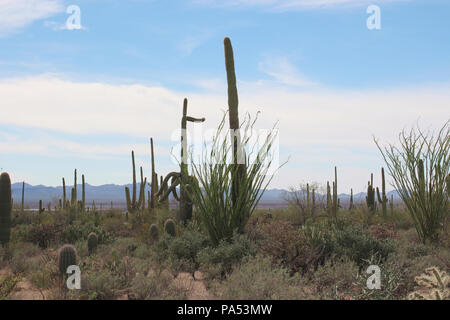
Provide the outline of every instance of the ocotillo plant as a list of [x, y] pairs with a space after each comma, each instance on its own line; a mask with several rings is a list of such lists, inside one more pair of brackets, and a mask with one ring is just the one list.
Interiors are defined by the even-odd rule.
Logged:
[[387, 206], [388, 198], [386, 197], [385, 182], [385, 177], [384, 168], [381, 169], [382, 185], [382, 192], [380, 196], [379, 188], [377, 187], [376, 189], [378, 201], [382, 206], [382, 212], [384, 217], [388, 216], [387, 215]]
[[21, 209], [22, 214], [24, 211], [24, 194], [25, 186], [25, 182], [23, 182], [22, 185], [22, 194]]
[[128, 212], [133, 213], [137, 212], [142, 209], [142, 207], [145, 201], [145, 191], [146, 177], [144, 182], [143, 178], [142, 169], [141, 167], [141, 183], [140, 190], [139, 199], [136, 199], [137, 188], [136, 181], [135, 159], [134, 155], [134, 151], [132, 151], [132, 158], [133, 178], [133, 182], [132, 189], [133, 187], [132, 199], [130, 196], [130, 191], [128, 187], [125, 187], [125, 192]]
[[[189, 175], [187, 163], [187, 133], [186, 135], [187, 122], [204, 122], [206, 118], [195, 118], [187, 115], [188, 100], [185, 97], [183, 105], [183, 113], [181, 123], [181, 153], [180, 172], [172, 172], [167, 175], [161, 184], [160, 189], [156, 195], [159, 201], [166, 201], [171, 192], [174, 197], [179, 203], [179, 219], [184, 222], [192, 218], [192, 208], [193, 204], [191, 190], [190, 190], [192, 183], [195, 183], [195, 177]], [[176, 188], [180, 184], [180, 196], [177, 195]], [[168, 183], [170, 179], [172, 179], [170, 187]]]
[[11, 231], [11, 217], [12, 207], [11, 182], [10, 177], [8, 173], [5, 172], [0, 175], [0, 245], [5, 246], [9, 243]]

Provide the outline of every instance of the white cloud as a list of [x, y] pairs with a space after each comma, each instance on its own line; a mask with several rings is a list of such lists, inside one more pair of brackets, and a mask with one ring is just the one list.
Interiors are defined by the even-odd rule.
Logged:
[[[262, 7], [277, 11], [312, 9], [330, 8], [368, 5], [373, 4], [375, 0], [193, 0], [194, 3], [204, 5], [224, 7], [246, 8], [257, 7]], [[409, 0], [377, 0], [375, 4], [394, 2], [400, 2], [411, 1]]]
[[[332, 178], [332, 167], [346, 168], [342, 191], [353, 187], [356, 192], [359, 183], [363, 189], [367, 178], [361, 181], [362, 176], [370, 177], [370, 172], [377, 172], [382, 162], [373, 140], [373, 135], [384, 141], [395, 142], [400, 131], [419, 120], [421, 127], [435, 129], [441, 126], [448, 117], [448, 107], [450, 103], [450, 84], [380, 90], [333, 90], [318, 86], [301, 88], [274, 86], [263, 83], [248, 83], [238, 82], [241, 119], [246, 111], [254, 115], [258, 110], [262, 112], [256, 128], [268, 129], [279, 120], [280, 143], [285, 155], [293, 155], [289, 163], [274, 180], [274, 186], [284, 187], [298, 184], [301, 180], [320, 181]], [[1, 136], [0, 151], [7, 152], [35, 154], [52, 153], [107, 157], [127, 154], [134, 148], [138, 154], [149, 154], [148, 144], [119, 143], [111, 147], [98, 141], [80, 142], [76, 136], [100, 133], [111, 133], [146, 139], [153, 135], [159, 146], [162, 141], [177, 143], [176, 139], [172, 140], [172, 134], [179, 128], [183, 97], [189, 97], [188, 114], [195, 117], [206, 117], [204, 129], [213, 128], [217, 125], [227, 105], [226, 89], [222, 92], [202, 93], [179, 92], [158, 86], [128, 85], [115, 85], [100, 83], [86, 83], [67, 81], [53, 76], [46, 75], [37, 77], [0, 80], [1, 113], [0, 124], [49, 129], [76, 134], [73, 139], [66, 140], [46, 137], [34, 137], [25, 141], [6, 135]], [[169, 149], [158, 154], [168, 159]], [[167, 163], [167, 167], [173, 167], [173, 163]], [[355, 168], [354, 174], [349, 168]]]
[[280, 57], [266, 56], [259, 64], [259, 70], [264, 73], [269, 75], [281, 84], [293, 86], [306, 86], [315, 85], [315, 83], [309, 80], [299, 72], [293, 64], [285, 57]]
[[43, 19], [64, 11], [62, 0], [2, 0], [0, 3], [0, 37], [8, 35], [15, 32], [37, 20]]

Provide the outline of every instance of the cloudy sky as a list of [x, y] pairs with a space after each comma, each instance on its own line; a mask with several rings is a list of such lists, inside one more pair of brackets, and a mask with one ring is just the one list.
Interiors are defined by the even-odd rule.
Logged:
[[[378, 184], [382, 158], [373, 140], [374, 136], [384, 142], [395, 142], [400, 131], [417, 123], [423, 128], [433, 130], [439, 129], [450, 116], [450, 2], [443, 0], [387, 0], [383, 1], [347, 0], [111, 0], [0, 0], [0, 169], [11, 173], [13, 182], [24, 181], [32, 184], [59, 185], [62, 177], [71, 178], [74, 167], [86, 174], [88, 183], [95, 185], [110, 183], [122, 184], [131, 182], [130, 150], [135, 150], [137, 162], [148, 177], [150, 165], [149, 137], [155, 140], [158, 173], [176, 170], [170, 151], [177, 143], [183, 97], [189, 98], [189, 114], [208, 119], [203, 125], [190, 125], [188, 130], [209, 130], [216, 127], [227, 104], [223, 47], [223, 37], [230, 36], [235, 52], [241, 118], [246, 111], [253, 115], [261, 111], [257, 128], [266, 130], [278, 120], [280, 160], [290, 160], [274, 177], [271, 188], [285, 188], [312, 181], [323, 183], [333, 178], [333, 166], [338, 166], [340, 192], [363, 191], [372, 171]], [[366, 9], [373, 4], [380, 6], [381, 30], [368, 30], [366, 22], [371, 15]], [[66, 23], [74, 11], [66, 11], [71, 4], [80, 7], [81, 28], [70, 30]]]

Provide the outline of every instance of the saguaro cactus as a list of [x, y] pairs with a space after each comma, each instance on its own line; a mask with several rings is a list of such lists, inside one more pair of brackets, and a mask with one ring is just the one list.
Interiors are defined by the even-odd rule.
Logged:
[[98, 245], [98, 238], [96, 234], [97, 233], [92, 232], [88, 235], [87, 243], [88, 241], [88, 249], [89, 255], [94, 254], [96, 250]]
[[[206, 118], [195, 118], [187, 115], [188, 100], [185, 97], [183, 104], [183, 114], [181, 122], [181, 155], [180, 172], [171, 172], [166, 176], [161, 184], [160, 189], [157, 193], [156, 196], [160, 202], [167, 200], [171, 192], [174, 197], [179, 203], [180, 207], [179, 214], [179, 219], [184, 222], [192, 218], [192, 196], [190, 188], [190, 184], [195, 183], [195, 177], [189, 175], [187, 163], [187, 133], [186, 135], [187, 122], [204, 122]], [[177, 195], [176, 188], [180, 184], [180, 196]], [[170, 188], [168, 183], [172, 178]]]
[[64, 246], [60, 248], [58, 255], [58, 263], [59, 271], [61, 276], [65, 276], [67, 271], [67, 268], [72, 265], [76, 265], [76, 250], [74, 246], [69, 244], [65, 244]]
[[366, 199], [366, 203], [370, 213], [373, 214], [376, 212], [376, 205], [375, 194], [375, 190], [373, 187], [373, 174], [371, 174], [371, 181], [368, 182], [367, 194]]
[[141, 169], [141, 182], [139, 198], [137, 201], [136, 197], [137, 189], [136, 180], [135, 159], [134, 155], [134, 151], [132, 151], [132, 157], [133, 179], [133, 184], [132, 189], [133, 187], [132, 199], [130, 196], [130, 191], [128, 187], [125, 187], [125, 190], [127, 206], [128, 212], [133, 213], [134, 213], [142, 209], [142, 207], [145, 201], [145, 191], [146, 177], [144, 181], [143, 177], [142, 166]]
[[331, 191], [330, 185], [328, 180], [327, 182], [327, 190], [326, 205], [326, 209], [328, 214], [330, 215], [331, 213], [331, 206], [332, 202]]
[[10, 177], [8, 173], [5, 172], [0, 175], [0, 245], [5, 246], [9, 243], [11, 230], [11, 219], [12, 205], [11, 186], [11, 182]]
[[388, 199], [386, 195], [385, 184], [385, 177], [384, 168], [381, 169], [382, 185], [382, 192], [380, 196], [379, 188], [377, 187], [376, 189], [378, 201], [382, 206], [382, 212], [384, 217], [388, 216], [387, 215], [387, 207]]
[[24, 211], [24, 194], [25, 186], [25, 182], [23, 182], [22, 185], [22, 194], [21, 209], [22, 214]]
[[62, 178], [63, 190], [63, 209], [66, 209], [67, 205], [66, 189], [65, 180], [66, 179]]
[[83, 173], [82, 178], [82, 196], [81, 207], [81, 211], [83, 211], [84, 213], [85, 209], [86, 200], [85, 193], [85, 177]]
[[45, 210], [45, 208], [43, 208], [43, 204], [42, 200], [39, 200], [39, 211], [38, 213], [40, 214], [44, 212]]
[[164, 225], [165, 232], [173, 237], [177, 236], [176, 235], [175, 223], [174, 222], [172, 219], [167, 219]]
[[233, 48], [230, 40], [227, 36], [224, 41], [225, 64], [226, 68], [228, 92], [229, 120], [230, 132], [233, 145], [233, 165], [238, 166], [236, 171], [234, 171], [231, 191], [233, 207], [239, 206], [238, 199], [240, 192], [239, 188], [243, 185], [241, 181], [245, 180], [246, 172], [247, 170], [245, 160], [245, 152], [240, 139], [240, 126], [238, 108], [238, 93], [237, 89], [235, 69]]
[[335, 167], [335, 179], [333, 183], [333, 192], [332, 209], [332, 213], [334, 218], [337, 218], [337, 213], [339, 205], [339, 201], [337, 191], [337, 167]]
[[354, 206], [353, 195], [353, 189], [351, 189], [350, 201], [349, 208], [350, 211], [353, 210]]
[[149, 209], [150, 211], [154, 209], [156, 207], [157, 199], [155, 198], [158, 191], [158, 176], [156, 172], [155, 171], [155, 162], [154, 151], [153, 138], [150, 138], [151, 150], [151, 171], [152, 169], [151, 176], [151, 183], [150, 187], [151, 187], [149, 198]]

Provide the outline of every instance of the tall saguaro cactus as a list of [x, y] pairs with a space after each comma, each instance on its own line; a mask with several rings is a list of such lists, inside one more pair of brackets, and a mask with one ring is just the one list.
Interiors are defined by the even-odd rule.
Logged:
[[82, 194], [81, 211], [83, 211], [84, 213], [85, 209], [86, 200], [85, 189], [85, 177], [83, 173], [82, 178]]
[[5, 172], [0, 175], [0, 245], [5, 246], [9, 243], [11, 231], [11, 221], [12, 203], [11, 186], [11, 182], [10, 177], [8, 173]]
[[65, 182], [65, 178], [62, 178], [63, 190], [63, 209], [66, 209], [67, 205], [66, 187]]
[[231, 41], [227, 36], [224, 40], [225, 63], [227, 76], [228, 94], [229, 118], [230, 133], [233, 145], [233, 165], [238, 166], [237, 170], [233, 170], [232, 185], [231, 192], [233, 205], [234, 207], [238, 206], [238, 197], [240, 193], [239, 188], [244, 184], [240, 183], [245, 179], [246, 171], [246, 167], [244, 150], [240, 138], [240, 128], [238, 106], [238, 95], [235, 70], [234, 57]]
[[[195, 118], [187, 115], [188, 100], [185, 97], [183, 104], [183, 112], [181, 122], [181, 153], [180, 172], [172, 172], [165, 176], [164, 180], [161, 184], [160, 189], [155, 196], [158, 197], [158, 201], [161, 202], [166, 201], [171, 193], [172, 193], [174, 197], [179, 203], [180, 208], [179, 213], [179, 219], [184, 222], [192, 218], [192, 206], [193, 208], [191, 189], [191, 184], [195, 182], [195, 177], [189, 175], [187, 163], [187, 135], [186, 131], [187, 127], [187, 122], [204, 122], [206, 118]], [[180, 188], [180, 196], [177, 195], [176, 188], [179, 184]], [[169, 180], [172, 179], [171, 183], [169, 188]]]
[[149, 203], [149, 209], [152, 210], [155, 208], [156, 201], [155, 196], [158, 191], [158, 176], [155, 171], [155, 162], [154, 151], [153, 138], [150, 138], [151, 148], [151, 168], [152, 172], [151, 179], [151, 187]]
[[381, 169], [382, 185], [382, 189], [381, 196], [378, 186], [376, 189], [378, 201], [382, 206], [382, 212], [384, 217], [388, 216], [387, 215], [387, 207], [388, 199], [386, 195], [385, 184], [385, 177], [384, 168]]

